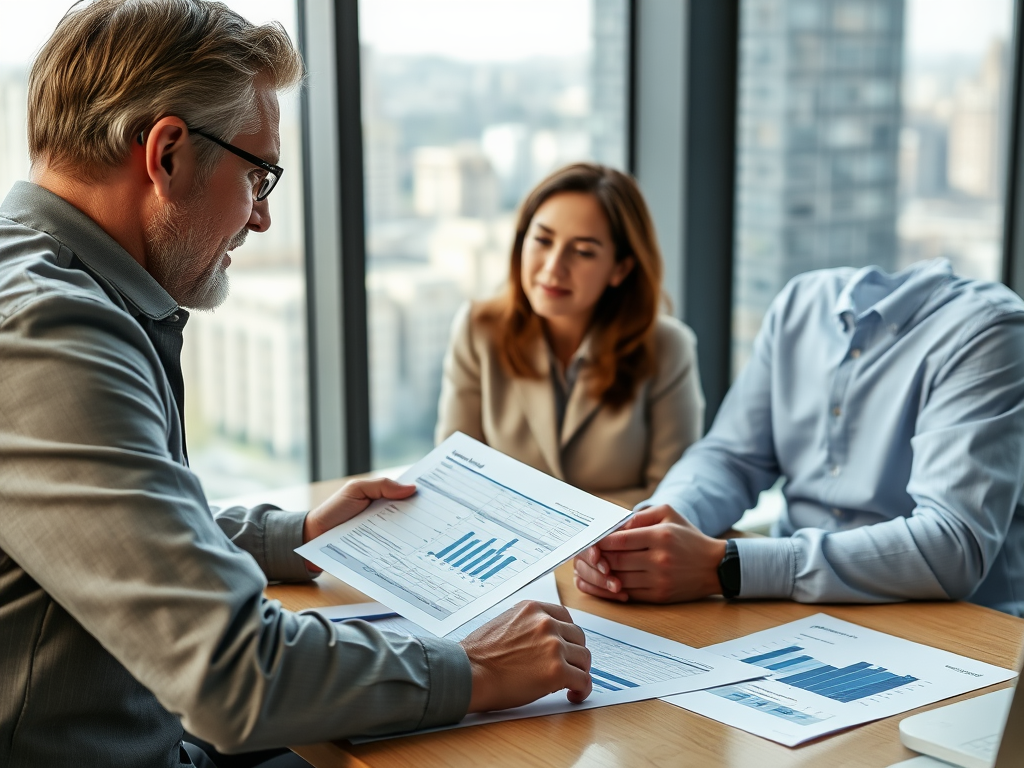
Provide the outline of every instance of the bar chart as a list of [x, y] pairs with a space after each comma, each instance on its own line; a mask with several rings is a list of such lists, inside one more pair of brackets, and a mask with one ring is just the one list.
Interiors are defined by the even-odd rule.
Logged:
[[429, 556], [443, 561], [469, 575], [485, 581], [516, 561], [517, 557], [509, 556], [503, 557], [504, 553], [519, 541], [514, 538], [497, 548], [493, 546], [497, 540], [494, 536], [482, 544], [475, 531], [471, 531], [438, 552], [428, 552]]
[[713, 646], [709, 650], [763, 672], [766, 677], [669, 699], [672, 703], [791, 747], [834, 731], [899, 713], [986, 685], [1014, 672], [889, 635], [820, 613]]
[[845, 703], [888, 691], [918, 681], [916, 677], [891, 673], [883, 667], [860, 661], [841, 667], [825, 664], [807, 654], [802, 646], [794, 645], [739, 660], [775, 672], [774, 680]]
[[[392, 501], [361, 520], [360, 524], [321, 547], [321, 553], [359, 573], [362, 577], [411, 603], [432, 618], [442, 620], [553, 551], [587, 527], [584, 522], [506, 486], [471, 467], [443, 459], [416, 480], [417, 494], [409, 500]], [[417, 517], [408, 513], [414, 504], [420, 513]]]

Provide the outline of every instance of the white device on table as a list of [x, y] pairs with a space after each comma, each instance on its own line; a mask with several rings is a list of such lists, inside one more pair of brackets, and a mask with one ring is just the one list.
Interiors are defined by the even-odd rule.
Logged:
[[964, 768], [1018, 768], [1024, 764], [1024, 687], [1018, 684], [1015, 688], [1005, 689], [939, 708], [906, 718], [900, 723], [900, 737], [903, 745], [927, 756], [901, 762], [890, 767], [923, 768], [952, 765]]

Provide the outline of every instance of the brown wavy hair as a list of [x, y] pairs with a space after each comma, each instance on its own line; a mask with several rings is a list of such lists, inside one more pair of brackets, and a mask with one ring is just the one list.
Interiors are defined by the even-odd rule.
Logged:
[[542, 373], [534, 368], [529, 351], [543, 333], [540, 317], [533, 310], [521, 284], [522, 251], [529, 226], [539, 207], [552, 196], [569, 192], [590, 194], [599, 202], [606, 216], [613, 242], [616, 263], [632, 257], [635, 265], [617, 287], [609, 286], [598, 301], [589, 329], [592, 334], [591, 387], [588, 395], [614, 409], [632, 402], [639, 384], [655, 372], [654, 335], [661, 296], [662, 260], [650, 214], [639, 188], [632, 177], [614, 169], [594, 163], [576, 163], [556, 171], [538, 184], [527, 196], [519, 211], [511, 257], [507, 288], [503, 294], [481, 305], [475, 316], [491, 329], [501, 364], [510, 376], [541, 379]]

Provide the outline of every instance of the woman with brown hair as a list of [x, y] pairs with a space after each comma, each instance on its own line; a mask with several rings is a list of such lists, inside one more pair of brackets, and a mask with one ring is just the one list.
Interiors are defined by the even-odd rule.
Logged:
[[517, 459], [583, 489], [629, 507], [648, 497], [674, 462], [702, 435], [704, 408], [692, 331], [676, 319], [660, 313], [662, 263], [649, 211], [632, 177], [598, 164], [580, 163], [563, 168], [542, 181], [526, 198], [518, 216], [507, 290], [497, 298], [465, 307], [456, 318], [445, 364], [435, 437], [438, 442], [459, 430]]

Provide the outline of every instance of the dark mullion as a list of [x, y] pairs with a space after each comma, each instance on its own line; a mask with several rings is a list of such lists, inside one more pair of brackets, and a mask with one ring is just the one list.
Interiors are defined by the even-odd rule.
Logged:
[[[306, 308], [308, 400], [309, 405], [308, 434], [308, 457], [311, 481], [322, 480], [320, 468], [321, 454], [319, 441], [320, 437], [317, 414], [318, 410], [318, 362], [315, 345], [316, 310], [313, 291], [307, 289]], [[306, 285], [311, 286], [315, 278], [314, 253], [308, 241], [314, 225], [311, 205], [307, 204], [313, 194], [311, 179], [311, 135], [309, 121], [308, 91], [303, 86], [299, 93], [301, 121], [303, 188], [303, 229], [307, 241], [304, 256], [304, 270]], [[308, 48], [306, 36], [306, 2], [296, 0], [297, 26], [297, 45], [304, 55]]]
[[1011, 102], [1005, 190], [1002, 274], [1004, 283], [1019, 294], [1024, 295], [1024, 212], [1024, 193], [1021, 182], [1024, 171], [1024, 152], [1022, 146], [1024, 127], [1021, 112], [1024, 105], [1024, 12], [1019, 1], [1015, 3], [1012, 54], [1012, 68], [1010, 80], [1010, 98]]
[[627, 0], [628, 5], [627, 10], [627, 49], [626, 64], [628, 68], [627, 75], [627, 86], [628, 90], [626, 102], [628, 111], [626, 125], [626, 168], [629, 173], [635, 175], [637, 171], [637, 153], [636, 146], [638, 111], [637, 91], [638, 71], [638, 0]]
[[369, 471], [371, 467], [367, 305], [365, 282], [366, 267], [362, 122], [361, 118], [360, 45], [358, 23], [358, 3], [353, 0], [335, 4], [338, 110], [340, 216], [342, 249], [341, 260], [342, 331], [344, 354], [346, 448], [347, 472], [351, 474]]
[[731, 379], [732, 309], [738, 72], [739, 0], [690, 0], [686, 43], [685, 176], [683, 318], [699, 338], [699, 365], [707, 406], [706, 424], [711, 423], [729, 387]]

